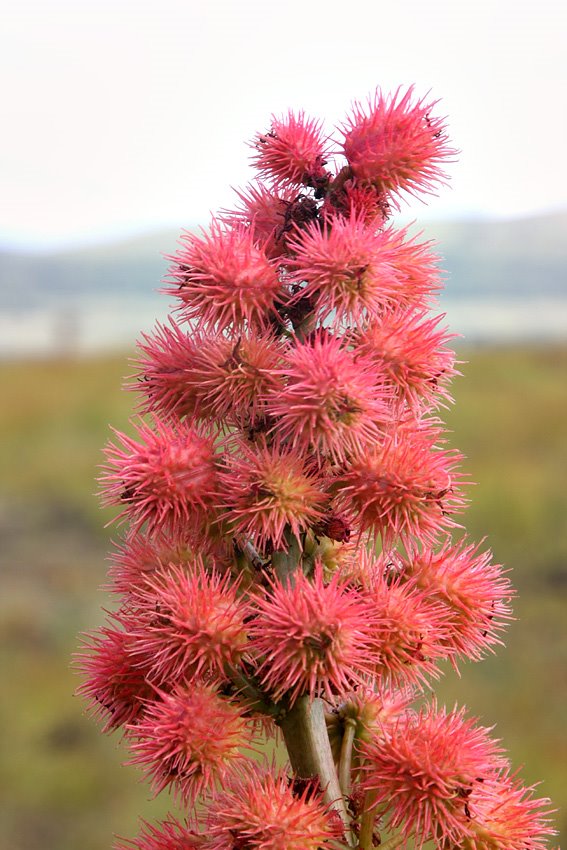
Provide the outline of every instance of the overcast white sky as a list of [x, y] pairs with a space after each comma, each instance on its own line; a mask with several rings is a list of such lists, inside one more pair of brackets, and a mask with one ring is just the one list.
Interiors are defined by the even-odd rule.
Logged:
[[[329, 129], [343, 118], [353, 99], [363, 100], [379, 85], [388, 90], [408, 83], [442, 101], [438, 111], [448, 116], [451, 136], [463, 154], [452, 168], [452, 187], [430, 203], [429, 216], [466, 214], [517, 215], [567, 207], [567, 3], [563, 0], [342, 0], [87, 0], [0, 0], [0, 70], [2, 129], [0, 137], [0, 243], [52, 245], [163, 226], [207, 223], [210, 212], [233, 203], [229, 186], [243, 186], [250, 174], [246, 141], [269, 126], [270, 114], [301, 108], [326, 120]], [[418, 203], [408, 212], [421, 218], [426, 210]]]

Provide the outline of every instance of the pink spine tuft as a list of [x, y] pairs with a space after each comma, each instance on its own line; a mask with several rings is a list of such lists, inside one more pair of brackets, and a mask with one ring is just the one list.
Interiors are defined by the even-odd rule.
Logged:
[[286, 117], [280, 119], [273, 117], [270, 131], [265, 134], [259, 134], [251, 144], [256, 152], [252, 159], [260, 175], [277, 184], [287, 184], [304, 185], [314, 188], [322, 188], [328, 180], [328, 176], [324, 169], [327, 157], [319, 122], [308, 118], [301, 111], [297, 115], [290, 111]]
[[100, 480], [103, 485], [103, 504], [122, 506], [119, 518], [128, 517], [134, 528], [139, 529], [146, 524], [150, 534], [165, 530], [183, 534], [183, 529], [205, 524], [208, 518], [207, 510], [212, 508], [217, 489], [217, 469], [212, 439], [186, 422], [169, 425], [154, 418], [153, 428], [142, 422], [137, 426], [140, 442], [120, 432], [115, 432], [122, 445], [110, 443], [106, 450], [107, 462]]
[[437, 102], [428, 102], [423, 98], [417, 101], [413, 101], [413, 86], [405, 92], [399, 90], [392, 96], [386, 96], [378, 89], [374, 97], [369, 100], [366, 108], [355, 102], [352, 115], [344, 127], [343, 151], [356, 179], [372, 184], [381, 191], [395, 196], [403, 192], [416, 194], [420, 191], [432, 192], [436, 186], [445, 182], [446, 176], [440, 167], [443, 162], [452, 160], [456, 152], [449, 147], [443, 119], [431, 115]]
[[250, 622], [251, 651], [258, 661], [258, 678], [276, 701], [285, 696], [292, 704], [300, 695], [307, 694], [312, 698], [320, 695], [331, 696], [348, 690], [354, 685], [359, 684], [372, 668], [373, 632], [374, 620], [371, 606], [335, 575], [328, 584], [324, 584], [322, 571], [318, 566], [311, 581], [299, 572], [293, 583], [274, 581], [267, 596], [257, 596], [253, 601], [254, 619]]

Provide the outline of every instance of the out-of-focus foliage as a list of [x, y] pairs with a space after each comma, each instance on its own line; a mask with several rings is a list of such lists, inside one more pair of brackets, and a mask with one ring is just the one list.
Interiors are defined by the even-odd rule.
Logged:
[[[0, 597], [0, 665], [5, 672], [0, 697], [0, 850], [103, 850], [110, 847], [113, 830], [134, 834], [137, 814], [158, 818], [169, 806], [167, 797], [146, 803], [148, 792], [134, 769], [118, 768], [123, 756], [115, 739], [102, 737], [72, 694], [78, 682], [69, 665], [78, 631], [101, 623], [99, 586], [104, 580], [104, 558], [110, 534], [102, 529], [107, 514], [97, 509], [95, 475], [109, 422], [126, 431], [135, 397], [121, 391], [122, 377], [129, 371], [124, 357], [77, 361], [67, 360], [1, 364], [3, 399], [0, 415], [0, 558], [2, 562], [2, 593]], [[563, 717], [567, 698], [567, 630], [564, 625], [567, 602], [567, 493], [562, 475], [567, 467], [567, 348], [459, 350], [466, 379], [455, 383], [456, 406], [447, 415], [454, 445], [466, 454], [465, 472], [481, 483], [473, 488], [466, 523], [472, 540], [486, 534], [497, 560], [513, 569], [512, 579], [520, 595], [514, 606], [518, 621], [509, 627], [505, 649], [481, 664], [467, 664], [460, 680], [449, 670], [437, 690], [450, 706], [456, 699], [488, 723], [496, 722], [495, 735], [504, 737], [513, 761], [530, 767], [522, 773], [526, 783], [544, 775], [538, 794], [550, 796], [561, 811], [556, 825], [567, 834], [567, 734]]]

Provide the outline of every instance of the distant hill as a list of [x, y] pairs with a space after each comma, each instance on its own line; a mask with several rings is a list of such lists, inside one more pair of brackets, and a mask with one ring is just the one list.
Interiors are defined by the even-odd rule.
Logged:
[[468, 220], [428, 223], [424, 232], [439, 243], [439, 250], [443, 258], [442, 265], [448, 271], [447, 294], [449, 298], [469, 297], [520, 298], [530, 297], [567, 298], [567, 212], [510, 220]]
[[[535, 217], [510, 220], [467, 220], [428, 222], [423, 226], [424, 238], [436, 239], [443, 266], [447, 273], [446, 298], [452, 300], [480, 297], [484, 299], [567, 298], [567, 212]], [[153, 297], [169, 265], [162, 255], [175, 252], [178, 233], [166, 231], [128, 240], [55, 253], [40, 253], [0, 250], [0, 310], [26, 310], [57, 306], [77, 300], [114, 296], [144, 298]]]

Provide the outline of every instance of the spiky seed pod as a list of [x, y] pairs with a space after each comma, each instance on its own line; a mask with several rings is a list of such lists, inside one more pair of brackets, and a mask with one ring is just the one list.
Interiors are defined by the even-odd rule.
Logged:
[[429, 309], [433, 298], [442, 287], [442, 279], [439, 267], [439, 257], [434, 251], [435, 243], [431, 240], [424, 242], [419, 241], [421, 233], [414, 236], [409, 235], [409, 228], [395, 228], [391, 226], [382, 232], [385, 243], [384, 250], [389, 251], [393, 266], [401, 281], [396, 300], [396, 307], [402, 309]]
[[244, 775], [236, 778], [218, 795], [209, 808], [206, 826], [208, 837], [207, 850], [233, 850], [237, 847], [249, 850], [329, 850], [342, 835], [342, 826], [336, 814], [324, 804], [319, 794], [308, 783], [302, 793], [295, 792], [286, 775], [282, 772], [269, 771], [256, 765]]
[[129, 389], [141, 392], [140, 408], [144, 412], [157, 412], [179, 419], [186, 416], [190, 418], [199, 417], [201, 413], [201, 388], [192, 378], [194, 370], [199, 358], [199, 348], [193, 336], [185, 332], [170, 317], [169, 324], [158, 324], [154, 334], [143, 334], [137, 345], [142, 355], [136, 359], [137, 371], [134, 376], [135, 380], [128, 385]]
[[373, 537], [381, 536], [386, 550], [398, 538], [410, 544], [415, 537], [425, 543], [433, 543], [443, 531], [456, 525], [451, 514], [463, 509], [465, 501], [458, 488], [462, 477], [456, 468], [461, 456], [455, 450], [444, 450], [438, 446], [439, 430], [426, 420], [420, 423], [409, 420], [391, 429], [384, 437], [382, 443], [359, 453], [351, 459], [337, 478], [337, 506], [355, 517], [362, 532], [369, 532]]
[[[127, 534], [123, 541], [117, 545], [110, 558], [111, 564], [109, 571], [110, 582], [104, 589], [129, 597], [143, 591], [147, 583], [158, 572], [173, 564], [182, 566], [190, 564], [197, 558], [202, 558], [206, 567], [214, 565], [221, 573], [227, 572], [234, 563], [233, 553], [222, 547], [208, 546], [205, 552], [193, 542], [182, 537], [163, 534], [151, 537], [140, 532]], [[208, 544], [209, 540], [199, 541]]]
[[385, 193], [381, 192], [371, 185], [359, 183], [356, 179], [351, 178], [341, 182], [340, 187], [334, 186], [324, 199], [320, 212], [322, 218], [334, 217], [338, 214], [347, 217], [353, 216], [376, 228], [381, 228], [391, 213]]
[[169, 424], [153, 419], [153, 428], [141, 421], [136, 427], [140, 442], [120, 432], [114, 431], [121, 445], [110, 442], [106, 449], [107, 460], [100, 480], [103, 486], [102, 496], [103, 504], [122, 506], [118, 519], [127, 517], [134, 529], [139, 530], [145, 523], [150, 534], [167, 531], [182, 537], [187, 530], [211, 521], [206, 511], [212, 509], [217, 489], [217, 470], [213, 440], [187, 422]]
[[492, 777], [481, 784], [477, 783], [469, 797], [466, 828], [471, 835], [462, 842], [463, 850], [545, 850], [548, 839], [557, 834], [550, 824], [550, 817], [553, 812], [549, 798], [537, 798], [533, 796], [534, 787], [525, 787], [515, 775], [505, 771], [496, 777]]
[[354, 684], [359, 684], [372, 668], [373, 634], [374, 616], [370, 605], [335, 575], [328, 584], [324, 584], [322, 569], [318, 566], [311, 581], [299, 570], [294, 577], [294, 583], [274, 581], [267, 595], [253, 597], [252, 604], [255, 617], [250, 623], [250, 650], [258, 660], [257, 675], [263, 686], [276, 701], [285, 696], [292, 704], [302, 694], [331, 696], [351, 689]]
[[258, 547], [287, 548], [284, 532], [288, 526], [295, 537], [320, 520], [328, 497], [324, 489], [324, 482], [300, 453], [278, 441], [268, 445], [264, 439], [258, 439], [252, 446], [241, 440], [234, 441], [234, 450], [227, 458], [227, 469], [221, 476], [221, 491], [225, 512], [224, 518], [234, 533], [245, 539], [252, 537]]
[[225, 230], [214, 220], [209, 232], [199, 236], [187, 234], [182, 248], [170, 259], [174, 262], [169, 272], [173, 282], [167, 291], [177, 296], [181, 302], [180, 312], [184, 319], [195, 321], [199, 327], [209, 330], [240, 332], [247, 326], [267, 328], [275, 314], [283, 293], [276, 266], [256, 243], [252, 231], [243, 226]]
[[388, 570], [388, 557], [382, 556], [375, 560], [366, 552], [361, 552], [358, 567], [362, 594], [373, 611], [376, 622], [374, 629], [374, 672], [382, 689], [390, 683], [400, 686], [411, 684], [427, 684], [428, 677], [438, 677], [438, 662], [452, 653], [446, 644], [448, 633], [444, 609], [427, 590], [420, 589], [415, 582], [401, 580]]
[[380, 320], [370, 323], [356, 338], [357, 345], [356, 350], [371, 358], [387, 386], [391, 387], [395, 398], [414, 407], [418, 406], [431, 407], [441, 402], [452, 401], [447, 385], [456, 373], [454, 366], [455, 353], [445, 344], [455, 336], [438, 326], [442, 316], [428, 317], [425, 313], [397, 309], [385, 313]]
[[190, 683], [202, 676], [221, 683], [226, 677], [227, 670], [238, 666], [246, 647], [245, 611], [237, 596], [238, 586], [227, 573], [223, 578], [215, 570], [206, 570], [202, 560], [196, 557], [190, 564], [183, 566], [172, 564], [156, 573], [133, 597], [134, 608], [128, 619], [132, 657], [137, 658], [146, 666], [148, 679], [158, 686], [171, 689], [178, 682]]
[[139, 346], [146, 355], [138, 360], [139, 369], [138, 380], [129, 387], [141, 390], [144, 397], [141, 407], [143, 411], [158, 412], [178, 419], [183, 417], [215, 421], [218, 425], [226, 422], [253, 425], [264, 407], [266, 397], [280, 389], [281, 381], [276, 372], [284, 354], [282, 344], [269, 332], [259, 333], [251, 329], [236, 338], [228, 338], [219, 334], [185, 334], [172, 320], [168, 326], [159, 326], [155, 336], [146, 336]]
[[504, 575], [500, 566], [492, 563], [492, 552], [480, 552], [478, 545], [470, 544], [464, 538], [452, 546], [450, 539], [446, 540], [438, 552], [427, 548], [409, 555], [402, 565], [402, 577], [409, 576], [417, 585], [430, 593], [444, 608], [447, 633], [442, 642], [454, 653], [475, 660], [482, 658], [486, 651], [501, 643], [500, 636], [512, 616], [509, 603], [514, 594], [509, 579]]
[[168, 815], [167, 819], [156, 824], [152, 824], [146, 821], [141, 821], [141, 830], [135, 839], [118, 838], [113, 845], [113, 850], [201, 850], [204, 846], [204, 837], [190, 829], [187, 823], [183, 824], [172, 815]]
[[269, 259], [280, 258], [286, 249], [286, 242], [300, 211], [303, 210], [303, 217], [313, 218], [317, 216], [317, 205], [311, 198], [300, 196], [296, 187], [269, 188], [260, 182], [248, 185], [245, 190], [236, 191], [241, 203], [237, 210], [224, 210], [220, 219], [230, 227], [243, 225], [250, 228], [256, 241]]
[[252, 158], [260, 176], [266, 178], [276, 185], [295, 184], [318, 188], [324, 186], [328, 179], [324, 166], [328, 157], [319, 122], [309, 118], [301, 111], [296, 114], [289, 110], [287, 117], [279, 118], [273, 116], [270, 131], [264, 134], [258, 134], [250, 145], [257, 151]]
[[389, 398], [372, 363], [362, 356], [356, 358], [341, 339], [320, 331], [305, 343], [298, 343], [289, 349], [280, 371], [286, 386], [268, 401], [267, 410], [275, 421], [274, 429], [281, 438], [288, 441], [302, 453], [314, 452], [318, 457], [327, 457], [334, 461], [341, 461], [378, 439], [384, 423], [390, 417]]
[[267, 399], [281, 390], [282, 380], [277, 373], [283, 357], [284, 348], [281, 342], [268, 332], [260, 333], [250, 329], [233, 340], [219, 336], [206, 338], [197, 336], [196, 341], [199, 351], [191, 377], [191, 382], [199, 388], [201, 407], [200, 414], [218, 422], [224, 422], [243, 428], [253, 428], [264, 417]]
[[357, 179], [371, 184], [384, 193], [395, 196], [405, 193], [416, 195], [420, 192], [432, 193], [436, 186], [445, 184], [446, 176], [439, 166], [445, 161], [450, 162], [456, 152], [449, 147], [444, 120], [431, 114], [437, 102], [427, 102], [425, 98], [413, 101], [413, 87], [409, 87], [404, 93], [400, 88], [391, 96], [384, 96], [379, 88], [366, 107], [356, 101], [351, 115], [342, 129], [344, 135], [343, 150], [352, 171]]
[[333, 324], [339, 326], [349, 322], [361, 324], [369, 317], [378, 317], [387, 307], [395, 304], [404, 281], [402, 273], [396, 270], [389, 238], [354, 212], [348, 218], [341, 216], [327, 216], [323, 227], [316, 221], [296, 233], [288, 242], [292, 255], [287, 262], [291, 272], [290, 281], [305, 285], [295, 297], [307, 297], [313, 301], [315, 313], [321, 322], [332, 319]]
[[448, 844], [462, 846], [463, 840], [474, 833], [466, 817], [467, 801], [478, 785], [498, 774], [506, 764], [498, 743], [490, 738], [488, 729], [476, 725], [476, 720], [466, 717], [463, 710], [446, 711], [430, 704], [415, 715], [403, 714], [388, 729], [387, 734], [379, 736], [360, 746], [364, 757], [362, 787], [373, 793], [374, 805], [385, 808], [391, 827], [400, 830], [405, 841], [412, 839], [418, 848], [434, 837], [442, 848]]
[[146, 702], [143, 716], [137, 724], [128, 726], [132, 756], [128, 763], [140, 766], [151, 781], [153, 791], [157, 794], [169, 786], [182, 801], [192, 803], [200, 795], [211, 791], [217, 782], [223, 782], [242, 766], [244, 757], [239, 749], [249, 746], [251, 742], [246, 722], [237, 705], [220, 696], [213, 686], [203, 683], [193, 683], [190, 688], [179, 686], [171, 693], [160, 692], [160, 700]]
[[103, 732], [110, 732], [116, 729], [137, 723], [143, 712], [145, 701], [155, 697], [155, 692], [146, 679], [147, 668], [131, 655], [131, 637], [123, 628], [118, 620], [113, 620], [109, 625], [89, 634], [83, 635], [83, 647], [74, 660], [74, 665], [85, 678], [83, 683], [77, 688], [77, 694], [87, 700], [89, 712], [103, 721]]

